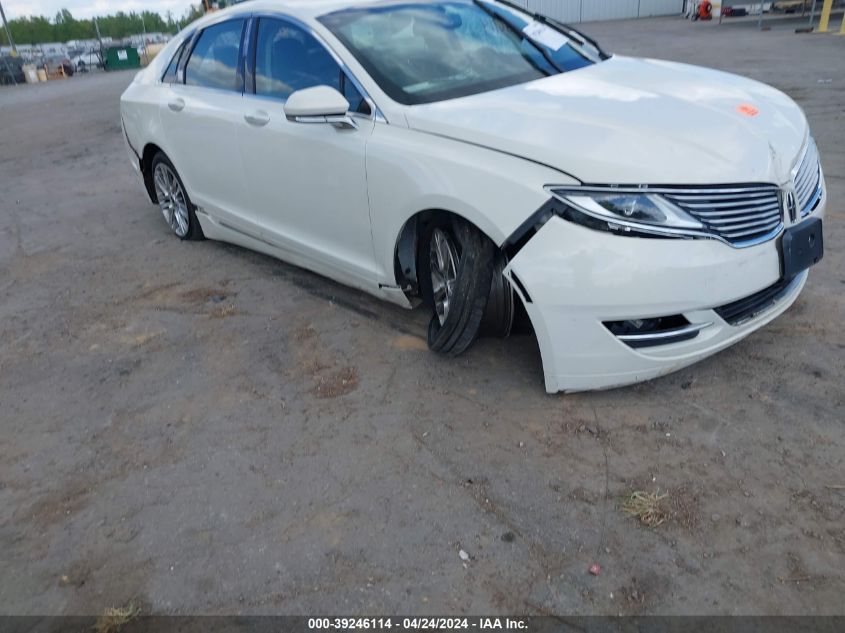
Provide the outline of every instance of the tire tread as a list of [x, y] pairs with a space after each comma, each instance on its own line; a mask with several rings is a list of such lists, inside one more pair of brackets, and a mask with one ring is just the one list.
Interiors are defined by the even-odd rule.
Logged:
[[[450, 357], [458, 356], [469, 348], [478, 337], [482, 321], [487, 305], [492, 278], [495, 248], [491, 241], [476, 228], [464, 220], [456, 219], [452, 221], [452, 229], [462, 249], [458, 269], [458, 278], [449, 313], [443, 327], [434, 313], [428, 327], [428, 343], [431, 350]], [[428, 239], [423, 247], [428, 249]]]

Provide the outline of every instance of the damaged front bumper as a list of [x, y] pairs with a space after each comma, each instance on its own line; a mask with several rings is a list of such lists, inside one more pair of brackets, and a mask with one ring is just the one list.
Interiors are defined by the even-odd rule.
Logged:
[[[622, 237], [585, 228], [554, 216], [539, 229], [511, 260], [504, 273], [522, 299], [535, 330], [541, 353], [547, 391], [551, 393], [610, 388], [643, 381], [683, 368], [733, 344], [780, 315], [797, 299], [807, 279], [807, 270], [787, 280], [782, 280], [779, 238], [748, 248], [733, 248], [714, 239], [649, 239]], [[644, 324], [655, 324], [651, 329], [636, 330]], [[814, 216], [824, 215], [821, 207]]]

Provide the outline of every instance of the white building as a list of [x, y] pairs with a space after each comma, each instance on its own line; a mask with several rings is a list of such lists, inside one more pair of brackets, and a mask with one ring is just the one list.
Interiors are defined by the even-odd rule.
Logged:
[[128, 36], [123, 39], [124, 44], [128, 44], [137, 47], [145, 45], [143, 44], [165, 43], [171, 39], [172, 35], [165, 33], [157, 32], [145, 33], [141, 33]]
[[[69, 50], [84, 50], [99, 49], [100, 43], [97, 39], [84, 39], [82, 40], [71, 40], [66, 43]], [[105, 45], [109, 45], [114, 39], [110, 37], [103, 37], [101, 42]]]
[[682, 15], [684, 6], [684, 0], [512, 0], [517, 4], [567, 23], [671, 15]]

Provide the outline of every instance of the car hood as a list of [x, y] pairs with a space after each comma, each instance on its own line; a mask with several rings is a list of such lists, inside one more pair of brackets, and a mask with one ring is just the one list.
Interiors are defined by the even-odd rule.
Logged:
[[468, 142], [529, 159], [561, 170], [583, 182], [594, 184], [712, 184], [748, 182], [787, 182], [793, 164], [807, 136], [807, 121], [801, 109], [785, 94], [761, 83], [727, 73], [671, 62], [615, 56], [606, 61], [574, 71], [486, 93], [407, 108], [406, 119], [411, 128]]

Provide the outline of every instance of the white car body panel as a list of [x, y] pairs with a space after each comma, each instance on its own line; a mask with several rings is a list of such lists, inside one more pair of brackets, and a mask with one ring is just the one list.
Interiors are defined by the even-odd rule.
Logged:
[[368, 178], [375, 249], [382, 273], [392, 284], [395, 243], [404, 224], [417, 212], [432, 209], [448, 209], [472, 222], [497, 244], [501, 244], [528, 217], [521, 209], [538, 209], [548, 198], [542, 186], [551, 180], [567, 184], [577, 183], [562, 173], [516, 157], [432, 135], [419, 133], [400, 126], [378, 124], [368, 147]]
[[[195, 204], [216, 217], [225, 218], [237, 226], [249, 216], [250, 205], [238, 155], [238, 137], [244, 122], [242, 112], [244, 98], [241, 94], [191, 86], [173, 85], [161, 86], [162, 101], [158, 110], [162, 133], [167, 140], [167, 154], [175, 164]], [[182, 108], [174, 112], [173, 106]]]
[[[784, 182], [807, 136], [807, 122], [799, 107], [783, 93], [758, 82], [721, 72], [658, 60], [642, 60], [616, 56], [602, 63], [544, 79], [468, 97], [413, 107], [408, 114], [409, 126], [524, 156], [559, 169], [586, 183], [647, 184], [711, 184], [737, 182]], [[736, 111], [743, 104], [753, 104], [760, 112], [753, 118]]]
[[287, 250], [299, 249], [316, 264], [325, 262], [350, 284], [360, 287], [376, 279], [368, 199], [365, 150], [374, 125], [372, 119], [357, 117], [358, 129], [338, 130], [330, 125], [301, 124], [287, 120], [280, 103], [254, 96], [244, 96], [247, 111], [266, 114], [269, 121], [262, 127], [240, 125], [238, 142], [244, 171], [260, 181], [273, 184], [264, 188], [252, 187], [248, 195], [249, 204], [260, 219], [262, 238]]
[[[773, 285], [780, 277], [780, 262], [775, 239], [752, 248], [736, 249], [714, 240], [652, 240], [645, 258], [638, 239], [601, 234], [554, 217], [541, 228], [528, 247], [520, 251], [505, 271], [506, 277], [515, 271], [532, 301], [523, 300], [539, 340], [547, 392], [572, 391], [620, 386], [650, 379], [680, 369], [735, 343], [781, 314], [796, 300], [808, 275], [803, 272], [794, 287], [767, 312], [739, 326], [728, 325], [712, 310]], [[647, 318], [665, 314], [683, 314], [691, 324], [707, 324], [693, 340], [633, 350], [605, 329], [601, 321]], [[823, 218], [825, 200], [816, 211]]]
[[[615, 57], [591, 66], [511, 87], [425, 105], [408, 106], [392, 101], [316, 17], [334, 10], [380, 0], [263, 0], [239, 5], [203, 18], [173, 39], [124, 92], [120, 111], [133, 165], [137, 171], [146, 147], [158, 146], [172, 159], [198, 209], [196, 213], [206, 237], [231, 242], [283, 259], [404, 306], [412, 306], [396, 275], [397, 242], [405, 224], [419, 212], [444, 209], [467, 219], [499, 246], [549, 200], [548, 185], [611, 184], [640, 185], [718, 185], [728, 183], [768, 183], [789, 188], [793, 169], [810, 135], [803, 111], [788, 96], [763, 84], [725, 73], [663, 61]], [[716, 239], [648, 239], [618, 236], [589, 229], [554, 216], [517, 252], [504, 272], [525, 304], [539, 341], [548, 392], [615, 387], [663, 375], [725, 348], [776, 317], [796, 299], [808, 276], [804, 272], [770, 310], [739, 326], [727, 325], [712, 309], [772, 286], [781, 273], [776, 239], [739, 249]], [[192, 32], [216, 21], [249, 14], [280, 14], [308, 27], [360, 83], [378, 110], [372, 117], [353, 115], [358, 129], [299, 123], [285, 117], [283, 101], [191, 86], [163, 84], [159, 78], [182, 40]], [[646, 318], [677, 313], [703, 328], [694, 339], [645, 349], [631, 349], [609, 332], [601, 321]], [[824, 193], [812, 217], [824, 217]], [[737, 109], [747, 104], [757, 111], [751, 116]]]

